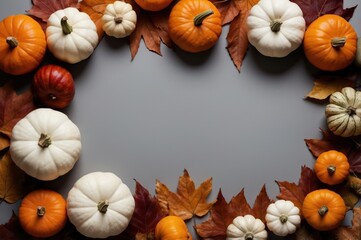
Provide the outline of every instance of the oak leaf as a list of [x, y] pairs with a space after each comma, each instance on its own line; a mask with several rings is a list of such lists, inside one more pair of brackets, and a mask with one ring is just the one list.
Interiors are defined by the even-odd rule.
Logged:
[[324, 15], [325, 14], [335, 14], [341, 16], [347, 20], [348, 20], [352, 17], [355, 10], [356, 6], [349, 8], [344, 9], [343, 6], [343, 0], [290, 0], [293, 2], [299, 5], [303, 12], [303, 17], [305, 18], [306, 24], [307, 26], [316, 19], [320, 16]]
[[0, 201], [4, 200], [8, 203], [14, 203], [23, 197], [24, 193], [25, 185], [26, 174], [14, 164], [10, 157], [9, 151], [0, 159]]
[[24, 117], [30, 112], [35, 109], [33, 101], [33, 95], [30, 88], [21, 94], [17, 94], [13, 89], [9, 83], [8, 83], [0, 88], [0, 133], [4, 134], [10, 137], [12, 132], [12, 128], [14, 127], [16, 123]]
[[156, 193], [158, 199], [163, 199], [162, 207], [168, 206], [167, 207], [169, 211], [169, 215], [175, 215], [181, 217], [184, 221], [192, 218], [195, 216], [201, 217], [208, 213], [214, 202], [207, 202], [207, 198], [210, 193], [212, 189], [212, 178], [209, 178], [203, 182], [201, 184], [198, 188], [196, 188], [193, 180], [190, 176], [187, 170], [184, 170], [183, 176], [180, 176], [178, 182], [177, 191], [175, 192], [170, 191], [167, 186], [163, 184], [157, 180], [156, 187]]
[[335, 231], [336, 239], [343, 240], [352, 240], [361, 239], [361, 208], [354, 208], [353, 211], [352, 227], [341, 227], [339, 228]]

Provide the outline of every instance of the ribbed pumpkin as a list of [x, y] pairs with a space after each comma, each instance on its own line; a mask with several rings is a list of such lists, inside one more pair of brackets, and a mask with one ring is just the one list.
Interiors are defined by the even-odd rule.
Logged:
[[45, 35], [39, 23], [27, 15], [21, 14], [6, 17], [0, 23], [0, 70], [13, 75], [19, 75], [27, 73], [33, 70], [41, 63], [46, 51], [46, 40]]
[[304, 52], [309, 62], [319, 69], [326, 71], [336, 71], [345, 68], [353, 62], [356, 54], [357, 35], [351, 24], [341, 17], [337, 15], [327, 14], [320, 17], [310, 24], [305, 33], [304, 38]]
[[159, 11], [164, 9], [173, 1], [171, 0], [135, 0], [136, 3], [143, 9], [149, 11]]
[[156, 226], [155, 231], [155, 239], [158, 240], [192, 240], [192, 237], [188, 231], [188, 229], [184, 221], [180, 217], [176, 216], [166, 216], [160, 220]]
[[208, 0], [181, 0], [172, 9], [168, 21], [170, 37], [177, 46], [186, 51], [195, 53], [207, 50], [214, 46], [218, 40], [222, 30], [222, 22], [221, 15], [217, 8]]
[[65, 225], [67, 221], [66, 206], [66, 200], [58, 193], [52, 190], [44, 189], [39, 189], [29, 193], [29, 194], [24, 197], [19, 208], [19, 220], [20, 224], [25, 231], [29, 234], [35, 237], [43, 238], [50, 237], [54, 235], [60, 231]]

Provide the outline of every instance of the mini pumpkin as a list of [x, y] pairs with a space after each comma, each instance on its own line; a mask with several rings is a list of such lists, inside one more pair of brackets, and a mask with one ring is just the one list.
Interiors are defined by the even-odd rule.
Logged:
[[107, 35], [112, 36], [118, 38], [123, 38], [130, 35], [135, 29], [137, 20], [137, 16], [131, 5], [127, 3], [120, 1], [116, 1], [113, 3], [107, 5], [102, 17], [103, 29]]
[[326, 71], [334, 71], [342, 69], [351, 64], [354, 60], [356, 52], [357, 35], [351, 24], [342, 17], [332, 14], [325, 14], [314, 21], [309, 25], [305, 33], [304, 40], [304, 52], [306, 57], [311, 64], [320, 69]]
[[98, 38], [96, 26], [89, 16], [89, 15], [84, 12], [79, 12], [78, 8], [71, 7], [58, 10], [51, 14], [47, 22], [46, 33], [48, 47], [51, 53], [57, 58], [65, 62], [73, 64], [88, 58], [93, 52], [98, 43]]
[[347, 157], [341, 152], [332, 150], [321, 153], [317, 158], [314, 166], [314, 170], [319, 180], [326, 184], [333, 185], [341, 183], [348, 177], [349, 173], [350, 166]]
[[222, 18], [220, 13], [216, 7], [208, 0], [181, 0], [172, 9], [168, 21], [170, 39], [179, 47], [185, 51], [195, 53], [207, 50], [214, 46], [218, 40], [222, 30]]
[[13, 127], [10, 145], [10, 151], [11, 157], [15, 164], [29, 175], [40, 180], [53, 180], [70, 171], [74, 166], [80, 156], [81, 146], [81, 136], [78, 127], [64, 113], [48, 108], [38, 108], [28, 114]]
[[252, 7], [247, 18], [248, 34], [248, 41], [262, 54], [271, 57], [284, 57], [299, 47], [303, 40], [305, 29], [305, 22], [301, 8], [295, 3], [288, 0], [260, 0], [257, 4]]
[[177, 216], [167, 216], [163, 218], [157, 223], [155, 230], [155, 239], [158, 240], [192, 240], [192, 237], [188, 230], [188, 229], [183, 219]]
[[143, 9], [149, 11], [159, 11], [164, 9], [169, 6], [172, 2], [172, 0], [135, 0], [136, 3]]
[[331, 230], [337, 227], [343, 220], [345, 216], [346, 212], [346, 206], [344, 201], [340, 195], [333, 191], [326, 189], [318, 189], [307, 194], [303, 202], [302, 211], [304, 217], [309, 224], [314, 228], [318, 230], [323, 231]]
[[227, 228], [227, 240], [238, 240], [242, 239], [247, 240], [266, 240], [268, 235], [264, 224], [260, 219], [256, 219], [254, 216], [250, 215], [247, 215], [243, 216], [239, 216], [234, 219], [232, 223]]
[[271, 231], [276, 235], [281, 236], [286, 236], [295, 232], [300, 224], [301, 223], [300, 212], [299, 208], [294, 205], [291, 201], [281, 200], [277, 200], [276, 202], [269, 205], [266, 210], [266, 214], [265, 218], [267, 227]]
[[67, 221], [66, 206], [66, 202], [64, 198], [58, 193], [52, 190], [44, 189], [39, 189], [34, 191], [33, 191], [26, 195], [20, 204], [18, 217], [20, 225], [24, 230], [26, 232], [32, 236], [41, 238], [45, 238], [50, 237], [58, 233], [65, 225]]
[[335, 92], [330, 96], [329, 101], [330, 103], [326, 106], [325, 113], [326, 115], [328, 128], [336, 135], [343, 137], [357, 136], [361, 134], [361, 92], [354, 89], [350, 87], [345, 87], [339, 92]]
[[135, 206], [135, 201], [128, 186], [122, 182], [120, 178], [113, 173], [109, 172], [93, 172], [85, 175], [76, 181], [74, 185], [68, 193], [67, 202], [67, 211], [69, 220], [76, 228], [80, 233], [88, 237], [97, 238], [105, 238], [111, 236], [117, 235], [124, 231], [128, 225], [132, 216]]
[[361, 67], [361, 38], [360, 36], [357, 40], [357, 47], [355, 61], [356, 66]]
[[39, 23], [29, 16], [22, 14], [17, 14], [19, 15], [8, 16], [0, 22], [0, 70], [13, 75], [19, 75], [27, 73], [35, 69], [41, 62], [45, 54], [47, 45], [45, 35]]

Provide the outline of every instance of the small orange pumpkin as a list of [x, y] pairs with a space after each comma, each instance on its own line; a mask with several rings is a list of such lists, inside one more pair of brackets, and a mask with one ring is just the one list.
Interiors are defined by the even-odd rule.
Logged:
[[344, 201], [340, 195], [333, 191], [326, 189], [321, 189], [310, 192], [306, 197], [303, 202], [302, 212], [304, 217], [309, 224], [314, 228], [321, 231], [325, 231], [333, 229], [337, 227], [343, 220], [345, 216], [347, 210]]
[[17, 14], [19, 15], [8, 16], [0, 22], [0, 70], [13, 75], [19, 75], [27, 73], [33, 70], [41, 63], [46, 51], [46, 41], [45, 34], [39, 23], [29, 16], [22, 14]]
[[158, 240], [192, 240], [192, 237], [188, 230], [188, 229], [184, 221], [180, 217], [176, 216], [167, 216], [163, 218], [157, 223], [155, 230], [155, 239]]
[[338, 184], [342, 182], [346, 179], [349, 174], [350, 165], [346, 156], [342, 153], [334, 150], [330, 150], [319, 155], [319, 156], [316, 160], [314, 167], [315, 172], [320, 181], [327, 184], [332, 185]]
[[67, 221], [66, 204], [66, 200], [58, 193], [52, 190], [43, 189], [39, 189], [31, 192], [24, 197], [19, 208], [19, 220], [20, 224], [25, 231], [30, 235], [36, 237], [43, 238], [50, 237], [54, 235], [60, 231], [65, 225]]
[[177, 46], [186, 51], [195, 53], [207, 50], [214, 46], [219, 39], [222, 29], [222, 20], [221, 15], [217, 8], [208, 0], [181, 0], [172, 9], [168, 21], [170, 38]]
[[325, 71], [336, 71], [345, 68], [353, 62], [356, 55], [357, 38], [357, 34], [350, 23], [340, 16], [332, 14], [327, 14], [320, 17], [310, 24], [305, 33], [304, 38], [304, 53], [309, 62], [318, 68]]
[[135, 0], [136, 3], [143, 9], [149, 11], [159, 11], [164, 9], [173, 1], [171, 0]]

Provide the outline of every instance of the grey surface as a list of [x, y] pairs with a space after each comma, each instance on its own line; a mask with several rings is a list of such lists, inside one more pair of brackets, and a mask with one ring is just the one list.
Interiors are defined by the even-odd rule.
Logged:
[[[83, 146], [81, 157], [72, 171], [56, 180], [43, 184], [63, 193], [65, 197], [75, 181], [84, 174], [95, 171], [111, 171], [118, 175], [134, 192], [135, 183], [133, 179], [137, 180], [153, 194], [157, 178], [175, 192], [179, 176], [187, 169], [197, 186], [209, 177], [213, 177], [213, 190], [208, 200], [214, 200], [220, 188], [228, 201], [243, 188], [251, 206], [264, 183], [270, 196], [274, 198], [279, 192], [274, 180], [298, 181], [302, 165], [312, 166], [314, 161], [304, 142], [304, 138], [320, 138], [319, 127], [325, 128], [324, 106], [303, 99], [312, 87], [314, 69], [305, 60], [301, 48], [284, 59], [274, 59], [263, 57], [253, 47], [249, 50], [240, 73], [236, 70], [225, 48], [228, 27], [224, 27], [222, 35], [218, 43], [211, 51], [200, 54], [189, 54], [162, 46], [162, 57], [146, 50], [142, 41], [138, 54], [132, 62], [127, 41], [105, 37], [89, 60], [69, 67], [76, 81], [76, 94], [71, 106], [64, 111], [81, 129]], [[30, 0], [16, 1], [1, 0], [0, 19], [12, 14], [23, 13], [32, 6]], [[11, 214], [12, 210], [17, 211], [18, 204], [10, 205], [3, 202], [0, 206], [0, 223], [6, 222]], [[356, 30], [360, 34], [361, 9], [359, 5], [351, 21]], [[359, 0], [347, 0], [344, 5], [348, 7], [359, 3]], [[203, 220], [197, 219], [197, 224]]]

